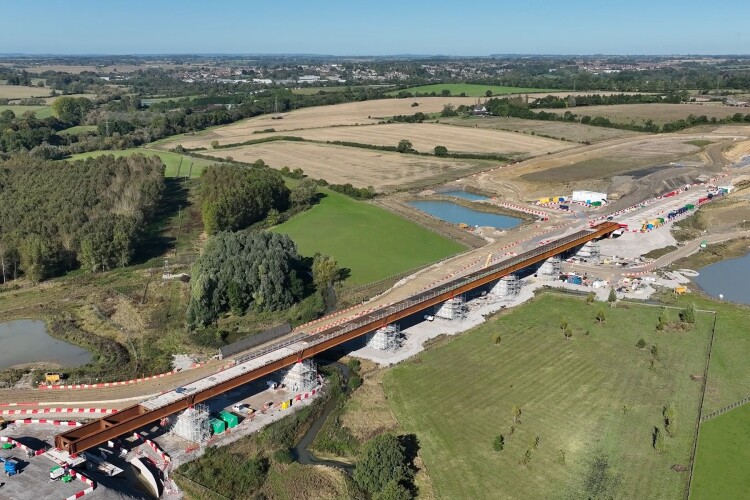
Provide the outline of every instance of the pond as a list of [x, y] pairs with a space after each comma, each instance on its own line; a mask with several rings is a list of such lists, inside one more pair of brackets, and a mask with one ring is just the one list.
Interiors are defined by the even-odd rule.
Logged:
[[516, 227], [521, 223], [521, 219], [504, 215], [478, 211], [457, 204], [449, 201], [444, 201], [415, 201], [409, 202], [410, 205], [420, 210], [436, 217], [450, 223], [457, 224], [463, 223], [473, 226], [488, 226], [500, 229], [508, 229]]
[[744, 304], [750, 304], [750, 252], [742, 257], [725, 260], [705, 267], [698, 270], [700, 275], [693, 279], [698, 286], [711, 296], [718, 298], [720, 294], [724, 294], [722, 299]]
[[0, 323], [0, 371], [18, 365], [24, 365], [32, 363], [48, 363], [64, 367], [76, 367], [88, 363], [92, 357], [91, 353], [79, 347], [54, 338], [47, 333], [45, 321], [37, 320], [18, 320]]
[[478, 201], [490, 199], [488, 197], [469, 192], [463, 191], [449, 191], [447, 192], [442, 192], [437, 194], [459, 198], [460, 198], [472, 201]]

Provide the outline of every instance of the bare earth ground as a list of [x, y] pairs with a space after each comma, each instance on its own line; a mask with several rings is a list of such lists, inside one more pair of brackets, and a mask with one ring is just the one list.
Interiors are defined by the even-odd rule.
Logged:
[[[678, 186], [692, 181], [700, 176], [718, 172], [729, 163], [722, 154], [722, 148], [748, 143], [750, 128], [730, 127], [726, 129], [720, 126], [701, 132], [688, 132], [679, 134], [639, 136], [612, 140], [574, 150], [560, 152], [532, 159], [507, 167], [478, 174], [467, 182], [484, 190], [517, 199], [528, 199], [560, 193], [569, 193], [575, 189], [603, 190], [618, 197], [633, 196], [624, 198], [623, 203], [635, 202]], [[698, 140], [712, 141], [710, 145], [699, 147], [688, 142]]]
[[[259, 138], [254, 132], [262, 132], [268, 129], [273, 129], [277, 132], [347, 125], [375, 124], [383, 119], [397, 115], [410, 115], [417, 112], [430, 113], [441, 111], [445, 105], [450, 104], [456, 106], [474, 104], [477, 99], [456, 97], [444, 98], [429, 98], [386, 99], [307, 108], [281, 114], [283, 119], [272, 119], [277, 115], [263, 115], [193, 135], [184, 135], [159, 144], [164, 148], [172, 148], [179, 144], [186, 148], [211, 147], [212, 140], [218, 140], [220, 144], [236, 143]], [[420, 105], [412, 108], [414, 102]]]
[[[403, 139], [410, 140], [417, 151], [432, 153], [435, 146], [442, 145], [452, 152], [481, 153], [486, 152], [499, 153], [510, 156], [535, 156], [573, 147], [574, 145], [551, 139], [495, 130], [480, 130], [468, 128], [461, 129], [429, 123], [394, 123], [392, 124], [311, 129], [302, 131], [295, 131], [293, 135], [316, 141], [344, 141], [378, 145], [395, 146]], [[258, 134], [258, 138], [279, 134]]]
[[687, 118], [691, 113], [697, 116], [705, 115], [709, 118], [725, 118], [743, 110], [741, 108], [731, 107], [718, 103], [683, 103], [681, 104], [633, 104], [590, 106], [570, 108], [565, 110], [555, 109], [545, 109], [545, 111], [561, 114], [565, 111], [570, 111], [580, 116], [588, 115], [593, 117], [598, 116], [605, 117], [615, 122], [628, 123], [632, 121], [640, 125], [650, 118], [656, 125]]
[[466, 117], [464, 118], [441, 118], [440, 123], [458, 126], [483, 129], [504, 130], [512, 132], [527, 134], [533, 133], [563, 140], [581, 143], [585, 142], [594, 143], [622, 137], [631, 137], [642, 134], [637, 132], [593, 126], [569, 122], [554, 122], [505, 117]]
[[307, 175], [314, 178], [322, 178], [331, 183], [350, 183], [357, 187], [366, 187], [371, 184], [376, 190], [381, 191], [428, 185], [457, 178], [493, 167], [497, 162], [466, 160], [454, 160], [378, 151], [350, 147], [307, 143], [279, 141], [268, 143], [209, 151], [206, 153], [216, 157], [231, 157], [235, 160], [250, 162], [262, 159], [273, 168], [281, 168], [287, 165], [290, 169], [302, 168]]

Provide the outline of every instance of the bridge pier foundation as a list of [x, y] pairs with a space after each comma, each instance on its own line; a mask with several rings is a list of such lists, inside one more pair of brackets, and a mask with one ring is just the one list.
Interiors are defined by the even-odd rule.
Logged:
[[461, 320], [465, 318], [466, 314], [466, 309], [462, 295], [446, 300], [443, 304], [436, 306], [435, 316], [439, 318], [451, 320]]
[[281, 383], [292, 392], [307, 392], [313, 389], [317, 384], [317, 373], [316, 366], [312, 359], [306, 359], [293, 365], [283, 373]]

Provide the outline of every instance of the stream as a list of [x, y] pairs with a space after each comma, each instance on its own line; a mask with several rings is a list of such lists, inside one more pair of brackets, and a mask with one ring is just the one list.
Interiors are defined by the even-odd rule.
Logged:
[[[315, 456], [308, 448], [312, 443], [330, 414], [335, 408], [337, 404], [337, 398], [331, 398], [326, 403], [322, 413], [312, 424], [308, 430], [292, 450], [292, 455], [295, 461], [304, 465], [324, 465], [337, 468], [349, 474], [353, 473], [355, 466], [348, 463], [331, 460], [319, 460]], [[350, 370], [348, 366], [338, 362], [330, 362], [327, 366], [332, 366], [341, 370], [342, 376], [342, 381], [344, 392], [348, 393], [347, 385], [350, 375]]]

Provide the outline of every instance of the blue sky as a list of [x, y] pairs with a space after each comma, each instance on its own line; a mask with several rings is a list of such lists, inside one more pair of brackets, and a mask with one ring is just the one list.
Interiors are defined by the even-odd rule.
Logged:
[[113, 54], [206, 53], [309, 53], [343, 55], [429, 54], [464, 55], [486, 55], [494, 53], [603, 54], [750, 54], [750, 1], [636, 0], [616, 2], [572, 0], [459, 1], [349, 0], [225, 1], [163, 0], [0, 0], [0, 53]]

